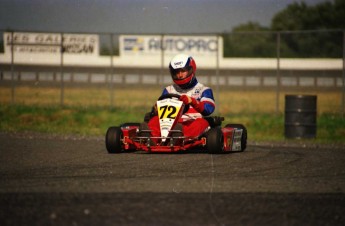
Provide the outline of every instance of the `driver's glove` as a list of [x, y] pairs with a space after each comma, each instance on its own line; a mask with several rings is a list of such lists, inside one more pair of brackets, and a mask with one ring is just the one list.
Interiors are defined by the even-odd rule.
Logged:
[[186, 95], [181, 95], [180, 97], [180, 101], [181, 101], [186, 105], [193, 103], [192, 102], [192, 97], [190, 97]]
[[203, 103], [199, 101], [194, 98], [187, 95], [181, 95], [180, 98], [181, 101], [186, 105], [190, 104], [194, 109], [201, 113], [202, 113], [204, 109], [204, 105]]

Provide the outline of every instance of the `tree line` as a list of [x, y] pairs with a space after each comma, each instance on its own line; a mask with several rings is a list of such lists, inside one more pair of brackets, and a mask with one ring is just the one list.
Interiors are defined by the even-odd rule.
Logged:
[[224, 57], [277, 57], [278, 53], [278, 45], [280, 57], [291, 58], [343, 58], [343, 52], [345, 25], [345, 0], [334, 0], [332, 1], [327, 1], [314, 5], [310, 6], [303, 2], [294, 2], [273, 16], [270, 27], [261, 26], [258, 22], [250, 22], [234, 27], [231, 33], [223, 33], [224, 47]]

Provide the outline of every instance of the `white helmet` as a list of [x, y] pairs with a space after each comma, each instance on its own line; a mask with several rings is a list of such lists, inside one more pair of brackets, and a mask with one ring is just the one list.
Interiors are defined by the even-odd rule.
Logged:
[[[171, 76], [175, 84], [176, 84], [182, 88], [187, 88], [195, 80], [196, 64], [194, 59], [190, 56], [183, 54], [178, 54], [172, 59], [169, 65], [169, 68]], [[180, 70], [184, 70], [188, 71], [188, 74], [186, 78], [180, 79], [177, 78], [177, 74]]]

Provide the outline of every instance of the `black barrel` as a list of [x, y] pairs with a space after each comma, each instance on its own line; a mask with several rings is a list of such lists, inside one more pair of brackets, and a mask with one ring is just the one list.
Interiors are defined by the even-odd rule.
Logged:
[[317, 96], [311, 95], [286, 95], [285, 98], [285, 138], [316, 138], [317, 101]]

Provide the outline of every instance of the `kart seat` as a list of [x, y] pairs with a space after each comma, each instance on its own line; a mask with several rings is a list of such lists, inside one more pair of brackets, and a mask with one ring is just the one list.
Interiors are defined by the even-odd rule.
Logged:
[[211, 128], [218, 127], [216, 126], [221, 126], [222, 122], [223, 120], [224, 122], [224, 117], [216, 116], [204, 116], [206, 117], [202, 117], [206, 120], [207, 120]]
[[147, 112], [144, 117], [144, 122], [147, 122], [147, 124], [152, 117], [153, 117], [152, 112]]

